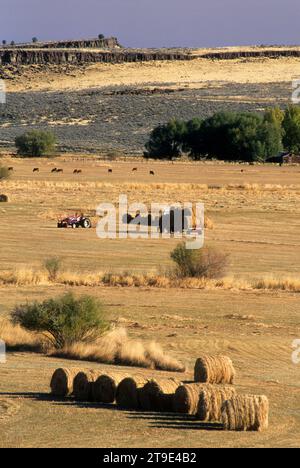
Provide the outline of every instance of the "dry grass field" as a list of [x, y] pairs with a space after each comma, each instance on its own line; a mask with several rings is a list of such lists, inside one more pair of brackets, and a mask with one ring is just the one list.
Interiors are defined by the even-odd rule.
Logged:
[[[89, 293], [103, 300], [109, 320], [126, 328], [130, 337], [145, 340], [156, 340], [174, 357], [184, 362], [188, 368], [185, 374], [175, 374], [183, 380], [191, 380], [194, 360], [204, 353], [222, 353], [231, 356], [237, 370], [237, 387], [241, 392], [267, 394], [271, 407], [270, 428], [264, 433], [233, 433], [221, 431], [214, 425], [202, 424], [187, 416], [121, 411], [114, 407], [55, 400], [49, 396], [49, 384], [52, 371], [57, 367], [65, 366], [78, 367], [78, 362], [18, 351], [8, 353], [6, 364], [0, 364], [0, 408], [1, 446], [36, 447], [63, 446], [114, 447], [294, 447], [299, 446], [300, 422], [300, 390], [299, 367], [291, 362], [292, 341], [300, 336], [299, 308], [300, 276], [299, 266], [300, 254], [300, 166], [276, 166], [176, 163], [157, 163], [129, 161], [104, 162], [96, 158], [82, 158], [78, 155], [66, 155], [56, 159], [34, 161], [15, 159], [3, 154], [2, 162], [15, 168], [10, 180], [1, 183], [1, 192], [9, 195], [9, 203], [0, 204], [0, 317], [6, 317], [15, 304], [54, 296], [70, 288], [78, 294]], [[201, 201], [205, 203], [206, 213], [213, 222], [214, 229], [206, 230], [206, 243], [230, 254], [230, 262], [226, 278], [221, 284], [157, 285], [153, 288], [142, 282], [139, 287], [101, 284], [93, 285], [93, 278], [102, 272], [136, 275], [150, 274], [157, 275], [170, 266], [169, 254], [178, 240], [99, 240], [94, 230], [57, 230], [55, 221], [59, 215], [81, 211], [93, 215], [97, 205], [104, 200], [116, 202], [120, 193], [127, 194], [130, 201], [152, 202]], [[52, 284], [42, 279], [33, 284], [28, 269], [42, 274], [42, 261], [54, 254], [63, 257], [65, 279]], [[113, 368], [101, 364], [82, 362], [82, 366], [88, 368]], [[86, 286], [69, 286], [74, 275]], [[168, 375], [161, 371], [142, 370], [145, 375]], [[64, 169], [63, 174], [50, 174], [53, 166]], [[4, 279], [13, 274], [20, 279], [9, 284]], [[81, 175], [72, 175], [75, 168], [83, 169]], [[33, 167], [39, 167], [40, 173], [32, 173]], [[156, 176], [148, 175], [151, 168]], [[138, 168], [137, 172], [131, 173], [134, 166]], [[108, 166], [114, 170], [108, 175]]]

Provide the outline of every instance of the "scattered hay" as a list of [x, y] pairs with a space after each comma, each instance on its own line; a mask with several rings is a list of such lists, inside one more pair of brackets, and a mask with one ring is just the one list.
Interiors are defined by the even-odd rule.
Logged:
[[212, 386], [207, 386], [202, 388], [200, 392], [199, 397], [198, 405], [196, 413], [198, 418], [202, 421], [212, 421], [219, 422], [221, 418], [221, 412], [222, 406], [225, 401], [230, 399], [236, 396], [236, 390], [232, 387], [223, 387], [223, 388]]
[[60, 397], [65, 397], [71, 395], [73, 392], [73, 382], [76, 375], [79, 371], [79, 369], [59, 368], [55, 370], [55, 371], [51, 379], [50, 386], [52, 395]]
[[180, 385], [176, 390], [174, 397], [174, 411], [177, 413], [188, 414], [195, 415], [197, 412], [199, 400], [199, 396], [204, 387], [209, 384], [195, 383], [190, 383], [188, 384]]
[[263, 395], [262, 396], [252, 395], [239, 395], [224, 402], [221, 411], [221, 421], [226, 430], [237, 431], [261, 431], [268, 428], [269, 410], [269, 402], [267, 397]]
[[150, 342], [146, 347], [146, 359], [149, 359], [152, 363], [154, 368], [160, 370], [170, 371], [177, 372], [185, 372], [185, 366], [180, 362], [176, 359], [169, 356], [165, 354], [163, 350], [159, 344], [155, 342]]
[[92, 386], [95, 381], [101, 373], [98, 371], [89, 370], [91, 371], [82, 371], [77, 374], [74, 379], [73, 386], [73, 392], [74, 396], [77, 401], [92, 401], [93, 395]]
[[109, 404], [110, 403], [114, 403], [116, 399], [117, 388], [120, 382], [125, 378], [125, 374], [115, 374], [113, 375], [103, 374], [98, 376], [92, 384], [92, 396], [94, 401], [96, 402]]
[[178, 387], [181, 383], [174, 379], [150, 379], [144, 386], [141, 390], [139, 395], [140, 399], [140, 403], [141, 409], [146, 411], [169, 412], [174, 412], [174, 396], [176, 391]]
[[196, 360], [194, 371], [194, 378], [195, 382], [209, 383], [214, 384], [232, 384], [234, 380], [236, 373], [231, 360], [228, 356], [217, 355], [215, 356], [204, 356]]
[[138, 410], [140, 407], [140, 402], [139, 395], [141, 390], [145, 385], [148, 381], [142, 376], [136, 376], [134, 377], [127, 377], [120, 382], [117, 388], [116, 397], [116, 401], [118, 406], [122, 408], [127, 409]]

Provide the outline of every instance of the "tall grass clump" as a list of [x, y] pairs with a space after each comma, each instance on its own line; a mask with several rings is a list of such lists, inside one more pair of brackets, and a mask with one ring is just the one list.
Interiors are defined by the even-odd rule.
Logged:
[[77, 298], [70, 292], [59, 297], [46, 300], [40, 303], [38, 302], [24, 304], [15, 307], [11, 314], [12, 322], [19, 325], [27, 330], [42, 333], [56, 349], [60, 349], [78, 342], [88, 343], [94, 341], [108, 329], [108, 325], [104, 318], [103, 309], [102, 304], [93, 297], [88, 295]]
[[48, 258], [44, 261], [43, 265], [47, 272], [48, 273], [48, 277], [50, 281], [55, 282], [60, 271], [62, 267], [62, 259], [59, 257], [55, 256], [53, 257]]
[[185, 278], [189, 277], [196, 278], [204, 278], [213, 279], [222, 277], [225, 273], [228, 263], [228, 255], [221, 252], [211, 247], [206, 247], [202, 249], [187, 249], [185, 243], [179, 243], [171, 253], [171, 259], [175, 262], [176, 266], [174, 272], [177, 278]]

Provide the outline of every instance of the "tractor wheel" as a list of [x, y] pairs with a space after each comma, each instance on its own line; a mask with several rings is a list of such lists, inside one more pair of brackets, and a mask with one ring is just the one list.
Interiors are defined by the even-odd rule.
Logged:
[[82, 223], [82, 227], [86, 229], [91, 228], [91, 223], [90, 219], [87, 218], [83, 220]]

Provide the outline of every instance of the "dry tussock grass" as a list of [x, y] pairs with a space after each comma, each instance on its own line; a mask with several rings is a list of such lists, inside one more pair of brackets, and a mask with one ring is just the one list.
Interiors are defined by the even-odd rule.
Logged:
[[55, 284], [61, 284], [73, 287], [80, 286], [94, 287], [98, 286], [147, 288], [149, 287], [166, 289], [170, 288], [191, 289], [204, 289], [211, 290], [215, 289], [234, 290], [277, 290], [300, 293], [300, 279], [289, 277], [282, 278], [266, 277], [260, 279], [248, 280], [231, 276], [227, 276], [219, 279], [201, 278], [176, 278], [171, 272], [163, 273], [155, 273], [133, 274], [128, 272], [120, 273], [109, 273], [105, 272], [83, 273], [66, 271], [59, 274], [54, 283], [51, 283], [46, 272], [42, 270], [36, 270], [29, 268], [23, 268], [12, 272], [8, 271], [0, 271], [0, 285], [33, 286]]
[[183, 193], [187, 191], [192, 191], [209, 192], [213, 190], [224, 191], [231, 191], [235, 190], [239, 191], [258, 192], [279, 192], [299, 190], [300, 185], [292, 184], [272, 184], [244, 183], [240, 184], [232, 183], [221, 185], [213, 185], [193, 183], [169, 183], [165, 182], [159, 183], [138, 183], [126, 182], [122, 183], [118, 182], [114, 183], [94, 181], [84, 181], [80, 182], [60, 180], [61, 181], [33, 180], [6, 180], [2, 182], [2, 187], [9, 190], [27, 190], [29, 189], [39, 191], [45, 189], [57, 189], [71, 191], [80, 191], [104, 189], [120, 191], [120, 189], [131, 192], [137, 191], [143, 193], [156, 191], [164, 192], [168, 194], [175, 191]]
[[58, 351], [54, 351], [52, 355], [68, 359], [85, 360], [95, 362], [149, 368], [160, 370], [164, 370], [176, 372], [185, 372], [185, 366], [177, 360], [166, 354], [164, 352], [158, 343], [154, 342], [146, 343], [137, 340], [133, 340], [129, 338], [124, 328], [117, 328], [100, 338], [93, 344], [76, 343]]
[[14, 325], [6, 318], [2, 318], [0, 321], [0, 337], [6, 344], [7, 349], [27, 349], [33, 351], [40, 351], [45, 347], [45, 343], [43, 339], [40, 335], [28, 332], [22, 328], [18, 325]]

